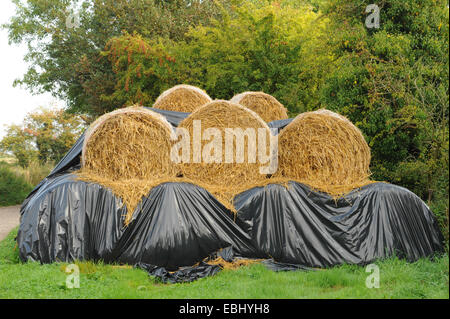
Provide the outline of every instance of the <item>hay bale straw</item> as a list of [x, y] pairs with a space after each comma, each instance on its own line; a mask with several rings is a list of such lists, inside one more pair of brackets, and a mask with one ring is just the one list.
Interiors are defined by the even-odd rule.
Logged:
[[[233, 195], [236, 191], [254, 183], [266, 179], [266, 175], [260, 173], [261, 162], [256, 157], [256, 163], [251, 163], [248, 152], [249, 141], [255, 141], [252, 146], [259, 152], [257, 139], [245, 137], [243, 162], [238, 164], [235, 160], [231, 163], [225, 163], [226, 135], [226, 129], [229, 128], [233, 129], [240, 128], [245, 131], [248, 127], [254, 129], [257, 135], [260, 127], [266, 136], [266, 145], [265, 154], [269, 154], [269, 144], [272, 137], [270, 130], [265, 122], [254, 112], [240, 105], [223, 100], [217, 100], [203, 106], [194, 112], [180, 123], [179, 128], [186, 128], [191, 137], [190, 144], [191, 153], [189, 163], [180, 163], [179, 167], [184, 177], [194, 180], [207, 185], [209, 190], [213, 190], [212, 192], [222, 198], [228, 198]], [[219, 130], [222, 138], [222, 154], [220, 163], [207, 163], [202, 159], [196, 163], [194, 157], [193, 147], [194, 133], [194, 121], [200, 120], [201, 126], [202, 137], [205, 138], [205, 131], [211, 128], [215, 128]], [[212, 138], [201, 140], [201, 150], [204, 151], [205, 145], [211, 142]], [[236, 156], [236, 138], [233, 141], [233, 156]], [[213, 192], [215, 187], [218, 192]], [[223, 203], [228, 207], [227, 203]]]
[[189, 85], [178, 85], [165, 91], [158, 97], [153, 106], [153, 107], [164, 110], [184, 112], [192, 112], [205, 104], [211, 102], [211, 99], [206, 92], [197, 87]]
[[82, 152], [82, 167], [101, 176], [115, 180], [120, 180], [137, 178], [144, 179], [154, 179], [173, 175], [174, 167], [170, 160], [171, 136], [174, 130], [164, 117], [154, 112], [141, 107], [130, 107], [117, 110], [106, 114], [97, 119], [89, 128], [85, 137]]
[[220, 268], [230, 270], [235, 270], [239, 268], [245, 266], [243, 267], [248, 266], [256, 263], [260, 263], [263, 259], [256, 259], [240, 258], [236, 258], [232, 261], [230, 262], [225, 260], [221, 257], [218, 257], [214, 259], [205, 258], [204, 262], [210, 265], [218, 265]]
[[170, 160], [170, 150], [172, 145], [171, 134], [174, 134], [172, 126], [161, 115], [141, 107], [128, 107], [105, 114], [92, 123], [85, 136], [82, 152], [82, 168], [77, 174], [81, 180], [98, 183], [111, 189], [127, 206], [128, 213], [126, 223], [130, 221], [133, 212], [141, 199], [156, 182], [162, 179], [169, 179], [175, 176], [175, 166]]
[[307, 184], [316, 189], [338, 197], [354, 189], [370, 183], [368, 179], [370, 172], [369, 168], [371, 155], [369, 147], [359, 129], [346, 118], [336, 113], [324, 109], [313, 112], [308, 112], [300, 114], [286, 127], [279, 133], [279, 167], [275, 177], [282, 177]]
[[270, 95], [263, 92], [245, 92], [234, 96], [230, 101], [234, 103], [240, 104], [250, 109], [259, 115], [264, 121], [269, 122], [276, 120], [288, 119], [287, 109], [274, 97]]

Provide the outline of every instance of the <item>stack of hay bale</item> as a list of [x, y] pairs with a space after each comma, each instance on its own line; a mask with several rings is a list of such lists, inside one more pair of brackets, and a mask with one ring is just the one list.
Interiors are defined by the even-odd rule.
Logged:
[[264, 130], [268, 138], [265, 148], [273, 137], [266, 122], [288, 118], [286, 108], [273, 97], [262, 92], [247, 92], [236, 95], [230, 101], [220, 100], [213, 101], [202, 89], [181, 84], [162, 93], [153, 106], [159, 109], [192, 113], [179, 124], [193, 137], [194, 122], [200, 119], [203, 138], [197, 146], [190, 140], [189, 162], [175, 163], [171, 160], [171, 149], [178, 140], [173, 128], [163, 116], [142, 107], [132, 107], [120, 109], [102, 116], [90, 126], [85, 138], [82, 154], [82, 170], [77, 173], [80, 179], [98, 183], [108, 187], [127, 204], [128, 215], [125, 222], [130, 223], [132, 214], [142, 197], [148, 194], [151, 188], [168, 181], [190, 182], [205, 188], [218, 198], [226, 207], [233, 210], [232, 197], [245, 190], [256, 186], [289, 181], [297, 181], [308, 185], [317, 190], [338, 196], [369, 183], [370, 150], [360, 131], [345, 117], [326, 110], [303, 113], [297, 116], [278, 136], [278, 171], [270, 176], [259, 173], [260, 163], [249, 161], [248, 146], [258, 152], [257, 145], [247, 145], [252, 141], [248, 138], [244, 148], [244, 163], [226, 163], [224, 151], [211, 157], [216, 160], [207, 163], [194, 157], [194, 147], [200, 147], [200, 157], [215, 136], [211, 131], [214, 127], [220, 133], [222, 150], [225, 150], [225, 132], [227, 128], [251, 128]]

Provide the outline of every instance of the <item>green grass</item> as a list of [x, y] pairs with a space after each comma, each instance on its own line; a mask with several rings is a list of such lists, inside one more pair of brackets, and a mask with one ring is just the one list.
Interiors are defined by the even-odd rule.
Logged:
[[0, 156], [0, 207], [21, 204], [26, 197], [31, 191], [41, 180], [47, 176], [53, 167], [53, 163], [41, 164], [36, 161], [30, 163], [29, 167], [23, 168], [18, 165], [9, 158]]
[[23, 202], [26, 197], [33, 188], [25, 179], [23, 176], [17, 175], [8, 167], [4, 164], [0, 162], [0, 206], [7, 206], [19, 204]]
[[201, 279], [192, 283], [174, 284], [161, 284], [141, 269], [125, 269], [99, 263], [85, 262], [78, 262], [81, 272], [79, 289], [68, 289], [65, 284], [66, 276], [65, 271], [66, 263], [57, 263], [43, 266], [36, 262], [20, 263], [15, 245], [16, 228], [0, 245], [0, 298], [172, 298], [306, 298], [449, 298], [449, 262], [447, 254], [432, 261], [426, 260], [410, 263], [394, 258], [377, 262], [380, 270], [380, 288], [369, 289], [364, 285], [368, 274], [363, 266], [345, 265], [326, 270], [286, 272], [275, 272], [268, 270], [261, 264], [243, 267], [237, 270], [224, 270], [212, 277]]
[[5, 154], [0, 154], [0, 162], [4, 162], [10, 164], [17, 164], [17, 160], [14, 156]]
[[17, 176], [24, 179], [29, 184], [34, 187], [35, 186], [50, 173], [54, 166], [54, 163], [49, 162], [44, 164], [40, 163], [36, 160], [35, 161], [31, 161], [27, 167], [22, 167], [16, 163], [18, 161], [5, 160], [5, 158], [0, 157], [0, 166], [5, 167]]

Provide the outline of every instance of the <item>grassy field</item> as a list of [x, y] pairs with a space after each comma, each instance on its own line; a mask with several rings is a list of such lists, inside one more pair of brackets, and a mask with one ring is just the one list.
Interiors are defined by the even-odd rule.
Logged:
[[268, 270], [261, 263], [243, 267], [237, 270], [224, 270], [212, 277], [201, 279], [192, 283], [174, 284], [161, 284], [142, 270], [121, 268], [99, 263], [83, 262], [77, 263], [80, 268], [80, 289], [67, 289], [66, 284], [65, 262], [46, 265], [32, 262], [20, 263], [14, 239], [17, 232], [16, 228], [0, 245], [0, 298], [172, 298], [320, 298], [449, 298], [449, 262], [448, 255], [441, 256], [435, 261], [423, 260], [413, 263], [409, 263], [394, 258], [376, 263], [380, 270], [380, 288], [367, 288], [365, 284], [368, 274], [362, 266], [346, 265], [325, 270], [285, 272], [275, 272]]

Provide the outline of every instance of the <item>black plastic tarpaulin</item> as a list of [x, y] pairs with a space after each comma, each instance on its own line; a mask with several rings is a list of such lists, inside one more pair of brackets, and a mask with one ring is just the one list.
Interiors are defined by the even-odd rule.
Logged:
[[275, 184], [249, 190], [236, 197], [235, 206], [238, 212], [236, 217], [203, 188], [187, 183], [165, 183], [154, 188], [135, 211], [132, 223], [127, 227], [123, 226], [126, 207], [121, 207], [121, 201], [113, 195], [111, 191], [96, 184], [75, 180], [75, 175], [69, 173], [50, 178], [34, 195], [23, 208], [18, 239], [21, 260], [34, 260], [46, 263], [79, 259], [100, 260], [107, 262], [137, 263], [141, 262], [173, 269], [194, 264], [221, 248], [232, 246], [235, 256], [255, 258], [273, 258], [277, 261], [313, 267], [327, 267], [344, 263], [364, 264], [394, 254], [412, 261], [443, 250], [443, 238], [433, 214], [420, 198], [404, 188], [384, 183], [371, 184], [351, 193], [337, 202], [325, 194], [314, 192], [304, 185], [293, 182], [287, 187]]
[[24, 208], [18, 235], [19, 251], [22, 260], [33, 260], [49, 263], [56, 261], [93, 260], [134, 264], [139, 262], [165, 267], [170, 270], [174, 270], [181, 266], [190, 266], [205, 258], [210, 254], [222, 248], [233, 246], [237, 255], [254, 255], [255, 250], [248, 235], [235, 224], [232, 213], [227, 210], [207, 191], [195, 185], [184, 183], [166, 183], [155, 187], [136, 210], [130, 225], [125, 228], [124, 223], [125, 207], [121, 207], [121, 201], [113, 195], [111, 191], [99, 185], [76, 180], [74, 174], [65, 174], [49, 179], [33, 197]]
[[277, 130], [272, 130], [273, 133], [275, 131], [276, 135], [277, 134], [285, 127], [293, 121], [293, 118], [289, 118], [289, 119], [278, 120], [272, 121], [268, 123], [269, 128], [275, 129]]
[[[110, 190], [100, 185], [76, 180], [83, 136], [48, 176], [37, 186], [21, 206], [21, 219], [17, 240], [21, 261], [31, 260], [46, 263], [58, 261], [70, 262], [74, 260], [101, 260], [108, 263], [124, 263], [137, 265], [168, 282], [189, 280], [216, 273], [218, 269], [200, 262], [218, 251], [229, 252], [227, 258], [256, 258], [267, 259], [271, 269], [280, 270], [307, 269], [313, 267], [330, 267], [344, 263], [363, 264], [394, 255], [412, 261], [444, 251], [444, 240], [433, 214], [421, 199], [407, 189], [386, 183], [373, 183], [352, 192], [341, 199], [335, 200], [326, 194], [313, 191], [305, 185], [293, 182], [287, 187], [275, 184], [250, 189], [238, 195], [233, 202], [238, 213], [229, 212], [213, 195], [201, 187], [187, 183], [164, 183], [152, 189], [135, 211], [131, 223], [125, 228], [123, 219], [127, 209]], [[177, 114], [178, 119], [170, 119], [175, 126], [183, 115]], [[202, 265], [202, 269], [191, 267], [196, 264]]]
[[443, 251], [443, 238], [434, 215], [420, 198], [405, 188], [385, 183], [373, 183], [352, 192], [343, 198], [335, 200], [326, 194], [311, 191], [306, 185], [291, 182], [288, 188], [274, 184], [249, 190], [236, 197], [235, 203], [241, 228], [249, 235], [258, 255], [268, 255], [273, 257], [276, 261], [313, 267], [328, 267], [343, 263], [366, 264], [380, 258], [385, 258], [394, 255], [412, 261]]

